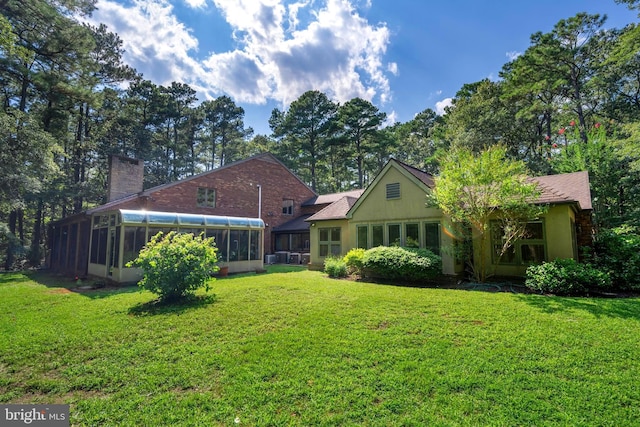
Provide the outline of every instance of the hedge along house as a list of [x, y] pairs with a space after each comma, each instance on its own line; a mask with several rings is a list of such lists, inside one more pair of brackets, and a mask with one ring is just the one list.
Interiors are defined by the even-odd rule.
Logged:
[[221, 233], [213, 230], [228, 230], [218, 235], [217, 240], [221, 255], [228, 256], [221, 265], [227, 265], [230, 272], [252, 271], [262, 267], [265, 254], [273, 252], [275, 229], [303, 214], [302, 204], [317, 196], [312, 190], [271, 154], [265, 153], [175, 182], [142, 190], [143, 161], [117, 156], [111, 158], [107, 203], [52, 223], [49, 228], [49, 266], [54, 271], [77, 276], [93, 275], [118, 282], [130, 282], [135, 273], [124, 271], [124, 264], [141, 246], [152, 237], [156, 229], [164, 231], [172, 230], [193, 232], [203, 230], [208, 234]]
[[[441, 209], [426, 206], [426, 196], [435, 186], [432, 175], [395, 160], [391, 159], [359, 198], [343, 197], [307, 219], [311, 226], [311, 268], [322, 268], [325, 258], [331, 255], [341, 256], [353, 248], [367, 248], [396, 245], [408, 247], [427, 248], [442, 256], [442, 272], [449, 275], [463, 273], [465, 267], [463, 261], [455, 257], [451, 249], [457, 241]], [[578, 246], [591, 245], [591, 204], [588, 175], [585, 171], [576, 173], [532, 178], [539, 186], [541, 194], [536, 203], [548, 205], [549, 209], [541, 219], [530, 222], [528, 238], [516, 242], [511, 251], [499, 259], [495, 251], [488, 250], [492, 257], [490, 263], [495, 274], [503, 276], [522, 276], [529, 264], [557, 258], [578, 258]], [[488, 244], [494, 249], [502, 246], [501, 234], [494, 231]]]

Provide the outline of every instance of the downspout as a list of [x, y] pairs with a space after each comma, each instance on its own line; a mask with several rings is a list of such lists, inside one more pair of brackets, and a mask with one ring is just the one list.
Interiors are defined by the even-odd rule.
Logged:
[[257, 186], [259, 195], [258, 206], [258, 218], [262, 219], [261, 218], [261, 211], [262, 197], [262, 193], [261, 186], [259, 183]]

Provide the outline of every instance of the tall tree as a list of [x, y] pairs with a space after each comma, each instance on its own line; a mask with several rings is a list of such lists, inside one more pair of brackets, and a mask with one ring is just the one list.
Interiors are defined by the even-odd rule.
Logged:
[[393, 150], [393, 155], [398, 159], [413, 166], [430, 173], [437, 173], [437, 163], [434, 156], [439, 149], [445, 148], [445, 144], [444, 139], [438, 137], [435, 131], [437, 125], [443, 126], [445, 120], [430, 109], [426, 109], [419, 113], [411, 120], [405, 123], [397, 123], [388, 129], [393, 135], [395, 142]]
[[521, 146], [528, 129], [517, 118], [517, 106], [502, 98], [504, 82], [495, 82], [485, 79], [478, 82], [464, 85], [457, 93], [445, 115], [442, 135], [450, 146], [454, 148], [467, 148], [477, 153], [497, 144], [502, 144], [507, 148], [509, 156], [516, 159], [520, 157], [523, 151]]
[[338, 119], [341, 133], [354, 153], [358, 177], [357, 182], [358, 188], [364, 188], [364, 172], [366, 156], [374, 147], [375, 140], [375, 136], [386, 117], [386, 113], [382, 112], [370, 102], [360, 98], [354, 98], [339, 107], [338, 112]]
[[539, 92], [541, 88], [560, 96], [565, 107], [576, 118], [582, 142], [587, 142], [588, 117], [592, 112], [594, 105], [589, 83], [597, 69], [597, 65], [604, 59], [602, 52], [598, 47], [598, 38], [603, 36], [602, 28], [606, 20], [606, 16], [579, 13], [568, 19], [560, 20], [549, 33], [538, 32], [531, 36], [531, 45], [524, 54], [524, 58], [517, 63], [528, 69], [529, 84], [523, 81], [524, 84], [532, 85], [533, 90]]
[[[237, 154], [240, 150], [240, 146], [247, 136], [253, 132], [244, 128], [244, 116], [245, 112], [243, 108], [236, 105], [230, 97], [226, 96], [222, 96], [214, 100], [203, 102], [200, 107], [203, 111], [205, 120], [204, 122], [205, 134], [204, 138], [207, 142], [207, 150], [211, 154], [207, 163], [207, 168], [211, 169], [237, 159]], [[216, 156], [218, 156], [218, 161], [216, 164]]]
[[303, 179], [309, 183], [314, 191], [319, 190], [319, 167], [326, 152], [328, 142], [336, 136], [337, 126], [337, 104], [328, 99], [326, 95], [319, 91], [307, 91], [291, 104], [287, 112], [281, 112], [275, 108], [270, 121], [274, 135], [287, 148], [281, 152], [287, 153], [286, 159], [297, 166], [297, 170]]

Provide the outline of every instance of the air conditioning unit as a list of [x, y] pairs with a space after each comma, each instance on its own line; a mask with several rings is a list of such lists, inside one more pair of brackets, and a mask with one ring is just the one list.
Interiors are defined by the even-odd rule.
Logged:
[[274, 254], [267, 254], [269, 255], [265, 255], [265, 263], [269, 265], [277, 263], [276, 262], [276, 255]]
[[294, 264], [300, 264], [300, 257], [301, 257], [300, 253], [291, 253], [289, 259], [289, 263]]
[[276, 257], [276, 262], [278, 263], [285, 264], [289, 262], [289, 258], [290, 252], [286, 251], [279, 251], [275, 253]]
[[309, 264], [310, 260], [310, 253], [303, 253], [301, 259], [301, 264]]

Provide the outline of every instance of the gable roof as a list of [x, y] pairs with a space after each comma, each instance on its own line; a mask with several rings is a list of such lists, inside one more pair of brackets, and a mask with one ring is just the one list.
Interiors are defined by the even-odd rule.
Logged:
[[430, 188], [433, 189], [435, 185], [434, 177], [430, 174], [400, 161], [395, 160], [399, 166], [403, 167], [407, 171], [414, 176], [421, 182]]
[[433, 176], [428, 173], [406, 164], [395, 159], [390, 159], [373, 181], [366, 189], [354, 190], [347, 192], [337, 193], [316, 197], [304, 203], [307, 205], [331, 203], [305, 221], [313, 221], [339, 219], [345, 219], [358, 203], [366, 197], [366, 196], [388, 170], [393, 167], [397, 169], [409, 179], [427, 191], [434, 186]]
[[425, 191], [425, 195], [430, 190], [434, 188], [435, 183], [432, 175], [397, 160], [398, 159], [391, 158], [385, 165], [360, 197], [348, 211], [344, 213], [344, 218], [351, 217], [352, 212], [355, 211], [362, 202], [379, 182], [389, 169], [394, 168]]
[[593, 210], [592, 205], [588, 173], [587, 171], [543, 176], [531, 178], [531, 181], [537, 183], [541, 193], [536, 203], [545, 204], [554, 204], [573, 203], [577, 202], [581, 210]]
[[[313, 221], [349, 218], [351, 213], [367, 196], [371, 190], [390, 168], [394, 167], [425, 190], [425, 194], [429, 189], [435, 188], [435, 181], [432, 175], [392, 158], [365, 190], [355, 190], [351, 192], [338, 193], [316, 197], [305, 203], [314, 204], [334, 200], [329, 205], [304, 221]], [[577, 203], [580, 210], [593, 210], [589, 182], [588, 171], [577, 172], [536, 177], [530, 178], [530, 181], [537, 183], [541, 193], [536, 203], [541, 204], [554, 204]]]
[[240, 165], [249, 161], [258, 160], [279, 164], [297, 180], [315, 194], [312, 189], [272, 154], [267, 152], [250, 157], [242, 160], [236, 161], [202, 173], [184, 178], [180, 180], [156, 186], [131, 195], [127, 196], [87, 210], [85, 214], [91, 214], [112, 209], [120, 204], [141, 198], [150, 196], [152, 193], [179, 185], [201, 177], [217, 173], [223, 170]]

